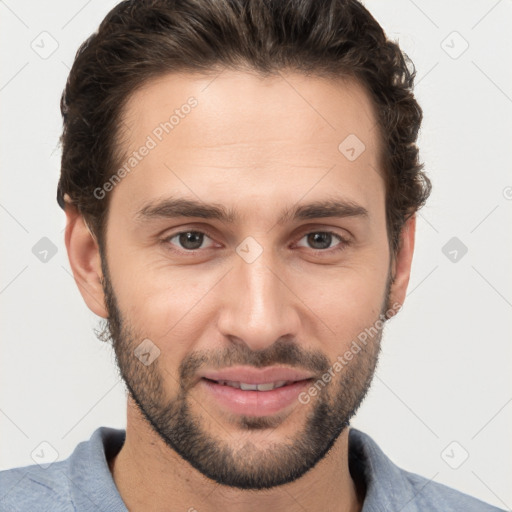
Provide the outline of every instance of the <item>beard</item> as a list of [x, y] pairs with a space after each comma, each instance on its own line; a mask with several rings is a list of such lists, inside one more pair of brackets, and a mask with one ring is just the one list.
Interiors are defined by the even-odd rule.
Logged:
[[[197, 378], [197, 372], [204, 366], [220, 368], [241, 364], [256, 367], [262, 367], [281, 364], [309, 371], [321, 378], [334, 364], [322, 352], [308, 351], [287, 339], [280, 339], [264, 350], [252, 351], [244, 344], [232, 345], [224, 349], [190, 353], [181, 362], [176, 376], [160, 363], [163, 358], [157, 358], [147, 367], [134, 355], [134, 351], [145, 337], [131, 326], [118, 307], [104, 255], [102, 255], [103, 283], [105, 301], [109, 316], [102, 332], [95, 332], [102, 341], [112, 341], [119, 372], [137, 408], [163, 442], [203, 475], [220, 484], [240, 489], [267, 489], [295, 481], [321, 461], [350, 422], [368, 392], [377, 366], [382, 334], [382, 327], [341, 370], [336, 377], [324, 386], [310, 402], [304, 425], [292, 437], [263, 449], [248, 440], [242, 444], [231, 442], [232, 436], [226, 434], [225, 439], [208, 431], [207, 424], [219, 424], [194, 413], [194, 401], [189, 392]], [[284, 419], [277, 415], [259, 417], [240, 415], [236, 416], [236, 425], [247, 440], [247, 432], [277, 428]], [[384, 299], [379, 318], [387, 320], [391, 282], [389, 274]], [[175, 397], [166, 394], [166, 379], [178, 382]], [[296, 407], [306, 407], [305, 403], [297, 400]]]

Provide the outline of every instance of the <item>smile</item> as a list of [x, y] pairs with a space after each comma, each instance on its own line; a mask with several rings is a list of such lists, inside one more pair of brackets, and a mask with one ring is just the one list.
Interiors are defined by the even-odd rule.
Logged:
[[244, 391], [270, 391], [274, 389], [279, 388], [292, 383], [294, 381], [281, 381], [265, 383], [257, 384], [252, 384], [243, 382], [223, 380], [224, 381], [212, 381], [218, 384], [229, 386], [240, 389]]

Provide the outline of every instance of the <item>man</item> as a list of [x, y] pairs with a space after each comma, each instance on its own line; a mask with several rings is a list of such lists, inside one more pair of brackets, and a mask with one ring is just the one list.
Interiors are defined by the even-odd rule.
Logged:
[[397, 45], [389, 41], [373, 17], [357, 1], [281, 0], [122, 1], [78, 51], [60, 104], [64, 120], [62, 168], [57, 197], [67, 216], [66, 245], [75, 280], [88, 307], [107, 322], [99, 338], [113, 342], [119, 369], [129, 392], [126, 431], [101, 427], [67, 459], [44, 469], [35, 465], [1, 472], [2, 510], [257, 511], [498, 510], [488, 504], [395, 466], [370, 437], [349, 425], [368, 390], [377, 364], [384, 323], [399, 311], [406, 294], [414, 248], [415, 214], [431, 192], [415, 142], [423, 115], [411, 91], [414, 77]]

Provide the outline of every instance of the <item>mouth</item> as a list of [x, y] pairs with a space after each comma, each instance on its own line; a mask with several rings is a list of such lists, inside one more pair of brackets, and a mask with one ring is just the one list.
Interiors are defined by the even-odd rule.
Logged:
[[219, 381], [208, 379], [204, 379], [214, 383], [221, 385], [228, 386], [245, 391], [264, 391], [266, 392], [292, 384], [298, 381], [286, 381], [282, 380], [280, 381], [255, 384], [236, 381], [226, 380], [219, 380]]
[[253, 374], [249, 377], [245, 376], [245, 380], [233, 380], [224, 378], [216, 379], [204, 376], [199, 380], [200, 387], [208, 394], [209, 400], [213, 399], [221, 408], [232, 413], [250, 416], [266, 416], [278, 413], [298, 401], [298, 395], [315, 379], [311, 377], [295, 379], [282, 379], [270, 380], [263, 377], [257, 377]]

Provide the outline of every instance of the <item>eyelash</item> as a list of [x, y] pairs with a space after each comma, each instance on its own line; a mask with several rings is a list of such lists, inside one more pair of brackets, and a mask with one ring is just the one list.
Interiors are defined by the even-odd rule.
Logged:
[[[299, 239], [299, 241], [307, 235], [320, 233], [325, 234], [329, 234], [339, 239], [339, 245], [329, 249], [311, 249], [315, 255], [322, 255], [326, 254], [330, 255], [335, 254], [344, 250], [351, 244], [351, 241], [337, 233], [332, 231], [327, 231], [318, 230], [314, 231], [309, 231], [304, 233]], [[181, 234], [190, 233], [202, 234], [207, 236], [208, 238], [213, 239], [213, 235], [209, 232], [205, 230], [199, 230], [189, 229], [191, 230], [180, 231], [167, 236], [160, 241], [165, 245], [166, 249], [179, 254], [191, 255], [192, 256], [205, 249], [188, 250], [184, 249], [180, 250], [178, 249], [174, 249], [170, 243], [170, 240]]]

